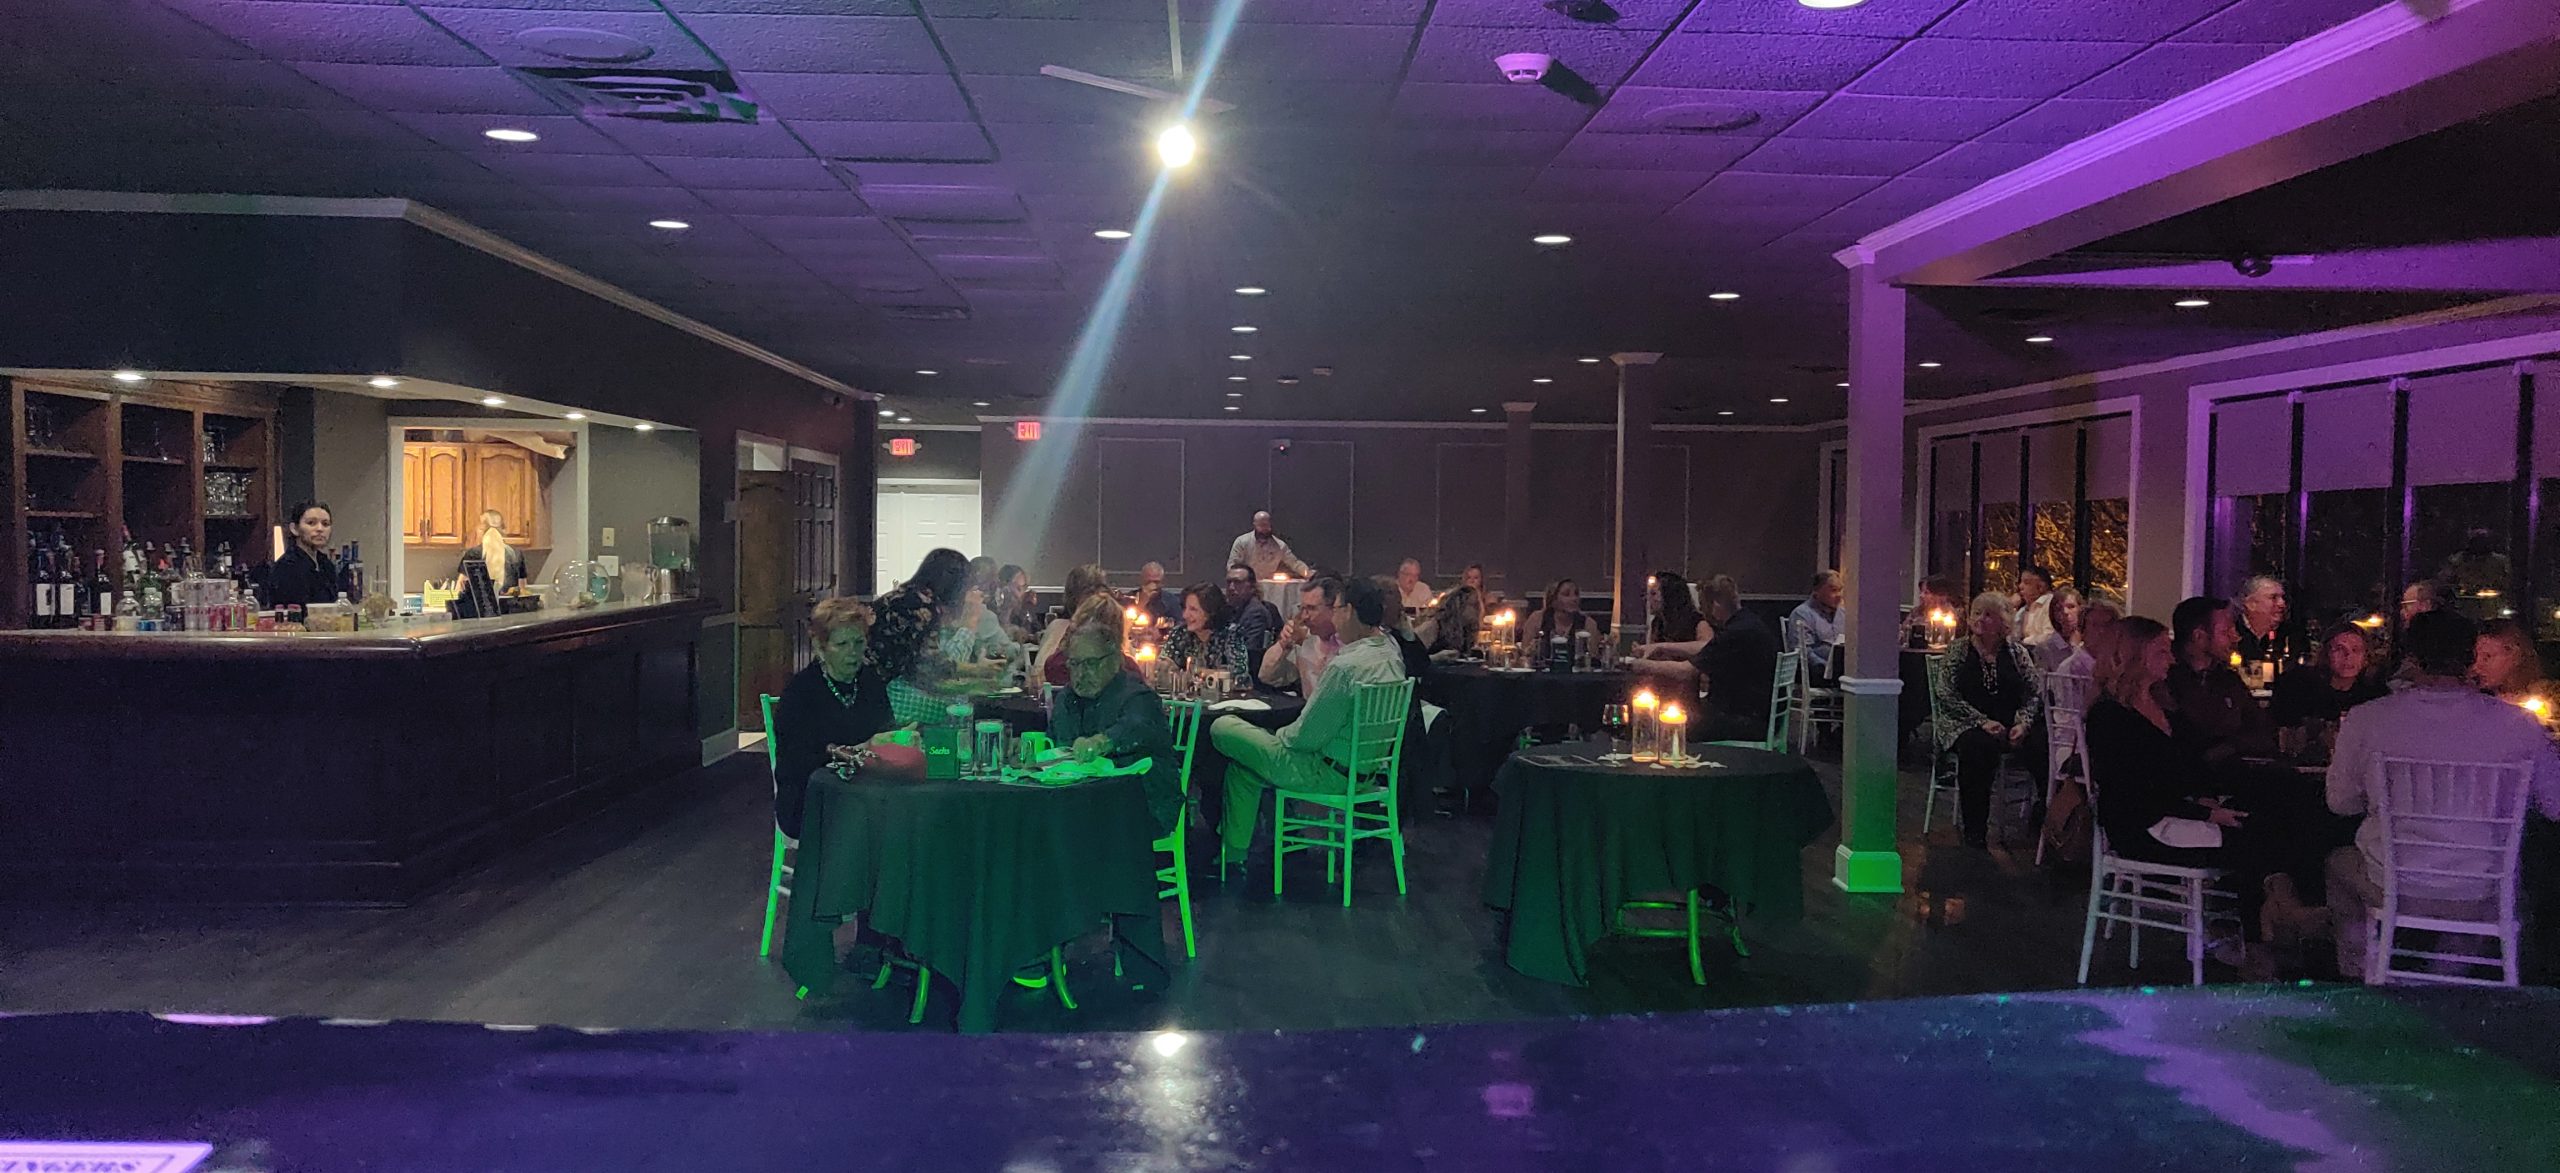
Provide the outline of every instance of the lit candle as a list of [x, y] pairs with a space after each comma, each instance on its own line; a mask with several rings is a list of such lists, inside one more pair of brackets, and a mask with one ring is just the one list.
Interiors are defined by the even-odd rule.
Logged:
[[1685, 738], [1686, 712], [1682, 706], [1675, 702], [1662, 707], [1660, 718], [1662, 728], [1660, 760], [1666, 763], [1685, 763], [1687, 759]]
[[1657, 734], [1657, 712], [1660, 702], [1652, 690], [1646, 688], [1638, 691], [1631, 701], [1633, 732], [1632, 759], [1638, 762], [1651, 762], [1658, 759]]
[[1137, 650], [1135, 659], [1143, 667], [1150, 666], [1155, 663], [1158, 658], [1157, 647], [1152, 644], [1143, 644]]
[[1272, 577], [1271, 581], [1277, 583], [1285, 583], [1290, 581], [1290, 576], [1284, 571], [1275, 571]]
[[2549, 707], [2542, 697], [2535, 695], [2529, 695], [2520, 702], [2520, 706], [2538, 721], [2547, 724], [2551, 721]]

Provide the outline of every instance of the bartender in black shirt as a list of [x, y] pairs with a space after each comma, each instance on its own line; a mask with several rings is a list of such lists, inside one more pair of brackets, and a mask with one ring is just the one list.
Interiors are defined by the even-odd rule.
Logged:
[[334, 525], [331, 510], [325, 503], [307, 501], [296, 504], [290, 514], [289, 534], [291, 541], [286, 552], [268, 568], [264, 604], [271, 608], [334, 602], [340, 592], [339, 569], [328, 551]]

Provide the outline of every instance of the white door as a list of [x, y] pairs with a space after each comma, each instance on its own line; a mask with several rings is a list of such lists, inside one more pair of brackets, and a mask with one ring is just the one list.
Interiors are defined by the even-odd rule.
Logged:
[[938, 547], [951, 547], [974, 557], [980, 546], [981, 525], [979, 488], [975, 481], [918, 486], [881, 485], [878, 499], [876, 593], [888, 591], [912, 573], [925, 554]]

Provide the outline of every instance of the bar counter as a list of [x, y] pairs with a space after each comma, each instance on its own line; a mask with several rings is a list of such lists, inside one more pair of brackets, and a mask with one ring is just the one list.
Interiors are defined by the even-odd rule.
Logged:
[[529, 614], [341, 634], [0, 632], [0, 900], [400, 904], [471, 867], [528, 844], [603, 806], [700, 764], [694, 692], [702, 622], [720, 608], [702, 600]]

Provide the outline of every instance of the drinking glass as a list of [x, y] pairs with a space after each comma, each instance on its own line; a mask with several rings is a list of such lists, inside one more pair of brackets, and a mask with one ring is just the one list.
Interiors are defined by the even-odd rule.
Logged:
[[1613, 756], [1625, 756], [1631, 752], [1630, 733], [1630, 710], [1628, 705], [1621, 703], [1604, 704], [1601, 715], [1601, 725], [1610, 737], [1609, 753]]
[[1006, 726], [999, 720], [984, 720], [976, 722], [970, 765], [976, 777], [998, 781], [1003, 779], [1009, 741]]

